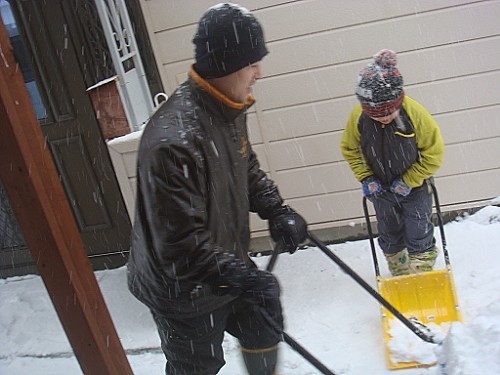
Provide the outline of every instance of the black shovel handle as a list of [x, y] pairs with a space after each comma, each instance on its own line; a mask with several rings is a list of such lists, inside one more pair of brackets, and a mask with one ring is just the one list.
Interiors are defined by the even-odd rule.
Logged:
[[367, 199], [364, 195], [363, 197], [362, 204], [368, 233], [373, 262], [374, 264], [374, 268], [376, 277], [380, 277], [380, 270], [376, 253], [373, 232], [370, 219], [369, 217], [369, 213], [367, 203]]
[[277, 260], [278, 255], [281, 253], [284, 247], [284, 245], [280, 242], [278, 242], [272, 252], [271, 257], [266, 267], [266, 271], [272, 272], [272, 271]]
[[[281, 335], [284, 341], [293, 349], [323, 374], [328, 375], [337, 375], [329, 369], [321, 362], [302, 346], [294, 339], [285, 332], [279, 328], [272, 318], [265, 309], [262, 309], [261, 312], [264, 318], [274, 331]], [[270, 259], [266, 267], [267, 271], [271, 272], [276, 262], [278, 255], [282, 252], [283, 248], [283, 243], [278, 242], [275, 247], [273, 251]]]
[[346, 273], [350, 276], [362, 287], [406, 326], [421, 339], [427, 342], [437, 344], [432, 337], [428, 335], [418, 328], [389, 302], [376, 291], [348, 266], [330, 250], [313, 234], [309, 233], [308, 235], [311, 242], [321, 250], [331, 259]]
[[330, 370], [307, 350], [302, 346], [294, 339], [285, 332], [280, 329], [276, 324], [272, 318], [267, 312], [266, 310], [262, 309], [261, 312], [264, 318], [274, 331], [280, 334], [285, 342], [293, 349], [298, 353], [312, 365], [319, 370], [321, 374], [330, 375], [337, 375]]
[[434, 200], [440, 233], [441, 237], [442, 247], [445, 263], [448, 268], [451, 267], [450, 263], [449, 254], [447, 248], [447, 244], [445, 236], [444, 227], [444, 222], [441, 210], [440, 205], [437, 188], [434, 183], [434, 178], [430, 179], [430, 184], [432, 189]]
[[322, 373], [320, 374], [331, 375], [337, 375], [329, 369], [323, 364], [320, 361], [304, 348], [295, 340], [287, 334], [288, 333], [283, 332], [283, 338], [286, 343], [293, 349], [298, 353], [312, 365]]

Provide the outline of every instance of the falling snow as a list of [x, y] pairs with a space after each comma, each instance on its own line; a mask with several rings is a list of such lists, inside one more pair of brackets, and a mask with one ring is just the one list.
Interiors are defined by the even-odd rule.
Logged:
[[[348, 375], [394, 375], [395, 371], [387, 369], [384, 354], [383, 335], [380, 309], [375, 300], [317, 249], [309, 248], [293, 254], [281, 254], [274, 270], [282, 286], [287, 333], [337, 374]], [[396, 371], [400, 375], [491, 375], [500, 373], [500, 287], [498, 247], [500, 240], [500, 207], [489, 206], [470, 216], [466, 216], [446, 225], [445, 230], [463, 321], [452, 324], [442, 345], [435, 345], [414, 341], [416, 336], [403, 327], [394, 327], [394, 354], [402, 356], [415, 355], [424, 362], [438, 362], [431, 367]], [[0, 373], [4, 375], [33, 374], [76, 375], [81, 373], [59, 321], [41, 281], [37, 275], [0, 280], [0, 296], [2, 303], [0, 322], [3, 334], [0, 349]], [[96, 272], [97, 277], [131, 365], [136, 375], [162, 374], [164, 363], [155, 327], [147, 309], [133, 298], [127, 290], [125, 268]], [[362, 240], [329, 246], [333, 251], [364, 279], [375, 288], [375, 281], [368, 240]], [[317, 370], [289, 347], [282, 343], [280, 375], [306, 375], [318, 374]], [[224, 343], [227, 365], [221, 370], [220, 375], [244, 374], [237, 343], [228, 336]], [[256, 262], [264, 268], [269, 257], [257, 257]], [[409, 342], [419, 346], [405, 351], [404, 347]], [[385, 264], [381, 264], [382, 275], [387, 275]]]

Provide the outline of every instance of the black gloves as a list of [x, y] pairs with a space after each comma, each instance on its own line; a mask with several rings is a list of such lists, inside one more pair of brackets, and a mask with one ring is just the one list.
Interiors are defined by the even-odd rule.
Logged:
[[261, 313], [267, 315], [272, 319], [268, 323], [276, 330], [280, 333], [283, 331], [283, 321], [282, 308], [280, 298], [280, 287], [278, 281], [271, 272], [255, 269], [249, 277], [252, 286], [242, 293], [241, 297], [253, 304], [260, 306], [264, 311]]
[[251, 210], [258, 213], [261, 218], [265, 220], [269, 220], [269, 228], [271, 236], [274, 241], [283, 245], [285, 250], [291, 253], [295, 252], [300, 244], [306, 241], [308, 235], [307, 230], [307, 224], [303, 217], [290, 207], [283, 204], [283, 201], [276, 186], [269, 179], [265, 178], [260, 181], [260, 183], [267, 185], [251, 198], [250, 196]]
[[267, 315], [273, 320], [269, 323], [277, 330], [281, 333], [283, 329], [283, 321], [282, 308], [280, 300], [280, 287], [278, 282], [274, 275], [267, 271], [263, 271], [253, 266], [246, 265], [243, 261], [228, 253], [224, 252], [216, 255], [219, 274], [211, 279], [207, 281], [214, 286], [214, 292], [217, 294], [231, 294], [239, 296], [252, 304], [258, 306], [264, 310], [263, 314]]
[[300, 244], [306, 241], [308, 235], [307, 224], [303, 217], [294, 210], [288, 206], [282, 206], [269, 220], [269, 228], [272, 238], [275, 242], [280, 243], [284, 246], [284, 250], [293, 254], [297, 249]]

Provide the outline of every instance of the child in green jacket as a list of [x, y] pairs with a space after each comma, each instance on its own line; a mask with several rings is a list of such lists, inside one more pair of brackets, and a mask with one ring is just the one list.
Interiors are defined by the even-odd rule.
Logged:
[[378, 242], [386, 257], [390, 272], [395, 276], [432, 270], [438, 253], [435, 242], [433, 225], [431, 221], [432, 207], [432, 191], [429, 184], [432, 177], [442, 164], [444, 152], [444, 144], [439, 127], [429, 112], [417, 101], [405, 95], [403, 88], [403, 78], [396, 67], [397, 59], [396, 53], [390, 50], [381, 50], [374, 57], [374, 61], [360, 71], [357, 82], [356, 95], [360, 103], [352, 110], [342, 137], [341, 148], [344, 157], [349, 164], [356, 178], [361, 182], [363, 194], [374, 204], [379, 234]]

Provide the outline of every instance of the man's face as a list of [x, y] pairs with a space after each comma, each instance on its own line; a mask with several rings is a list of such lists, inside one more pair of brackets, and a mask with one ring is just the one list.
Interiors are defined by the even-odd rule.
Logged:
[[241, 103], [245, 102], [248, 96], [252, 94], [252, 86], [255, 84], [256, 80], [262, 78], [261, 62], [257, 62], [247, 66], [227, 76], [219, 78], [211, 79], [210, 83], [223, 94], [233, 101]]

